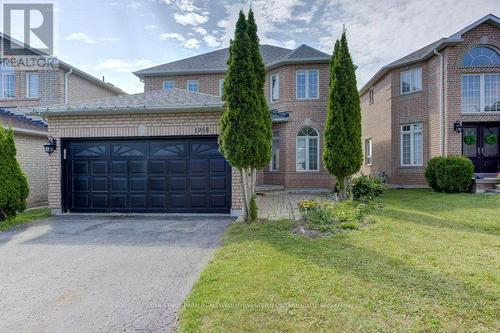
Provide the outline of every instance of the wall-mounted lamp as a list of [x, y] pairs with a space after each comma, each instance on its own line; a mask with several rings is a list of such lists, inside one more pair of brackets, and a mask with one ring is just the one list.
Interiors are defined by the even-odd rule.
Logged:
[[44, 145], [44, 149], [46, 153], [50, 155], [52, 153], [56, 150], [57, 144], [57, 140], [55, 139], [51, 136], [48, 137], [48, 142]]
[[463, 126], [459, 120], [457, 120], [454, 124], [454, 128], [455, 132], [460, 133], [462, 132], [463, 128]]

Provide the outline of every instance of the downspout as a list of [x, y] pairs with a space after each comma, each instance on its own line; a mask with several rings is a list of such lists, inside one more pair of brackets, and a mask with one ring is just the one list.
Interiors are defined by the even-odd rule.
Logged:
[[65, 84], [64, 91], [64, 104], [68, 104], [68, 79], [69, 75], [73, 72], [73, 67], [71, 67], [69, 71], [64, 74], [64, 80]]
[[439, 110], [440, 117], [440, 121], [439, 119], [440, 127], [440, 156], [444, 156], [445, 138], [444, 129], [445, 131], [444, 120], [444, 85], [445, 85], [444, 78], [444, 62], [442, 53], [439, 53], [435, 48], [434, 50], [434, 54], [438, 55], [440, 58], [440, 107], [439, 105], [440, 111]]

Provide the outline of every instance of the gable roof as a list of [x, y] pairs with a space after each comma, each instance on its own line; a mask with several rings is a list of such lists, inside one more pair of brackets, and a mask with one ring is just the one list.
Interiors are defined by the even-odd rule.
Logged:
[[435, 54], [434, 51], [439, 51], [448, 46], [456, 44], [463, 41], [462, 35], [480, 25], [484, 23], [490, 23], [500, 28], [500, 18], [492, 14], [488, 14], [470, 25], [450, 36], [438, 40], [425, 46], [424, 47], [382, 67], [368, 82], [364, 84], [359, 93], [362, 94], [366, 91], [381, 78], [392, 69], [425, 60], [431, 57]]
[[[220, 73], [225, 73], [227, 69], [227, 61], [229, 57], [229, 49], [225, 48], [191, 57], [168, 63], [137, 71], [133, 73], [140, 78], [147, 76], [176, 75], [183, 74], [197, 74]], [[306, 45], [302, 45], [293, 50], [285, 48], [269, 45], [260, 45], [260, 52], [266, 68], [270, 69], [286, 63], [315, 62], [329, 62], [330, 56], [325, 53]]]
[[219, 96], [211, 95], [174, 88], [168, 91], [162, 90], [126, 95], [121, 95], [67, 104], [62, 104], [45, 107], [36, 107], [32, 109], [31, 114], [50, 115], [73, 114], [84, 114], [129, 113], [141, 111], [145, 112], [180, 111], [185, 111], [207, 109], [222, 109], [223, 104]]
[[63, 68], [67, 70], [71, 70], [72, 69], [74, 73], [102, 87], [117, 94], [125, 94], [127, 93], [115, 86], [110, 83], [107, 83], [83, 71], [60, 60], [53, 56], [51, 56], [46, 53], [34, 48], [31, 48], [29, 45], [19, 41], [12, 37], [1, 32], [0, 33], [0, 39], [6, 39], [13, 43], [31, 51], [28, 52], [44, 57], [52, 57], [57, 60], [58, 65]]

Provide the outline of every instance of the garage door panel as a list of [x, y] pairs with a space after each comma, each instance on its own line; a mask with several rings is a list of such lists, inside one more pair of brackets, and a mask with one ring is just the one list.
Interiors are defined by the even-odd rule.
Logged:
[[111, 180], [111, 191], [119, 192], [123, 192], [128, 191], [128, 178], [126, 177], [112, 177]]
[[94, 192], [95, 191], [104, 191], [104, 192], [108, 190], [107, 185], [108, 178], [106, 177], [92, 177], [92, 186], [91, 190]]
[[68, 150], [68, 160], [64, 167], [66, 171], [65, 182], [69, 184], [64, 187], [66, 195], [65, 206], [71, 211], [92, 212], [116, 211], [127, 212], [216, 212], [225, 213], [229, 212], [231, 191], [230, 192], [231, 170], [229, 165], [219, 153], [216, 138], [156, 139], [131, 139], [72, 141], [63, 143]]
[[99, 160], [95, 161], [92, 161], [92, 174], [108, 174], [108, 161], [104, 161]]
[[128, 161], [124, 160], [120, 161], [121, 160], [112, 160], [111, 163], [111, 170], [112, 174], [127, 174], [128, 172]]
[[147, 191], [147, 178], [145, 177], [131, 177], [130, 180], [130, 186], [129, 188], [131, 192], [142, 191]]
[[72, 166], [73, 174], [78, 175], [82, 174], [85, 175], [89, 173], [89, 161], [73, 161]]
[[191, 207], [196, 208], [203, 208], [207, 206], [207, 202], [208, 198], [206, 193], [197, 193], [195, 194], [191, 194], [190, 198], [191, 200]]
[[207, 191], [208, 187], [208, 176], [191, 176], [190, 179], [190, 190], [193, 191]]
[[175, 159], [173, 160], [169, 160], [168, 163], [167, 173], [178, 174], [186, 174], [187, 172], [187, 163], [186, 159]]
[[72, 188], [74, 192], [85, 192], [90, 191], [89, 182], [89, 178], [91, 177], [85, 176], [74, 176], [72, 179]]
[[108, 207], [107, 198], [108, 200], [108, 194], [95, 194], [93, 193], [91, 197], [92, 199], [92, 204], [91, 202], [92, 208], [100, 209], [103, 209]]

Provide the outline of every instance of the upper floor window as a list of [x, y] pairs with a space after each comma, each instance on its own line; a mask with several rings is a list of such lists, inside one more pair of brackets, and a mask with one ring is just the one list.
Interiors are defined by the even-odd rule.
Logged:
[[418, 67], [410, 70], [406, 70], [401, 72], [401, 86], [400, 88], [401, 94], [409, 93], [422, 90], [422, 67]]
[[198, 92], [199, 83], [198, 80], [188, 80], [187, 83], [187, 90], [193, 92]]
[[422, 126], [422, 123], [414, 123], [401, 126], [401, 166], [421, 166], [423, 158]]
[[314, 129], [310, 127], [304, 127], [299, 131], [297, 135], [296, 150], [296, 171], [319, 171], [319, 137], [318, 132]]
[[463, 75], [461, 81], [461, 110], [463, 113], [474, 112], [479, 112], [500, 111], [500, 74], [475, 74], [473, 75]]
[[30, 98], [35, 98], [39, 97], [39, 77], [38, 73], [27, 73], [26, 77], [26, 81], [27, 87], [26, 85], [27, 97]]
[[319, 83], [319, 74], [318, 70], [299, 70], [296, 74], [296, 99], [315, 99], [319, 97], [318, 89]]
[[15, 98], [16, 84], [16, 78], [14, 74], [0, 74], [0, 98]]
[[175, 82], [173, 81], [164, 81], [163, 84], [163, 89], [168, 91], [169, 90], [173, 90], [171, 89], [175, 88]]
[[222, 97], [224, 92], [224, 79], [220, 79], [219, 82], [219, 96]]
[[279, 100], [279, 75], [272, 75], [271, 78], [270, 83], [271, 89], [270, 93], [271, 97], [271, 101], [274, 101]]
[[375, 90], [371, 89], [369, 91], [369, 104], [373, 104], [374, 102], [374, 91]]
[[463, 60], [463, 66], [500, 66], [500, 55], [497, 51], [492, 48], [484, 46], [479, 46], [481, 47], [476, 47], [471, 49], [464, 55]]

